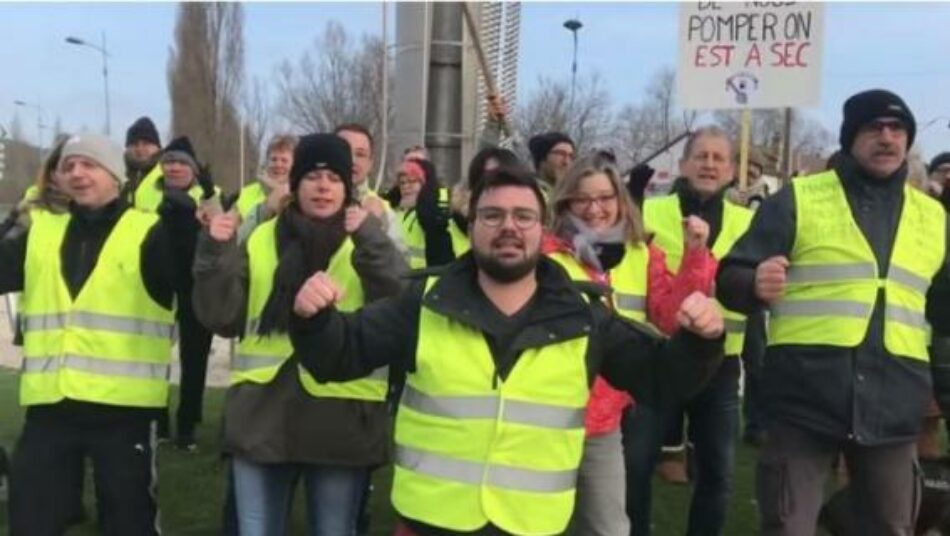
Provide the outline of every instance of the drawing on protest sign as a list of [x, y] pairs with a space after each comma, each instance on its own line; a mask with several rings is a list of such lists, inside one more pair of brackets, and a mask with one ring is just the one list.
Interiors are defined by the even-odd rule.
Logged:
[[823, 37], [823, 5], [819, 3], [781, 2], [689, 2], [681, 4], [679, 67], [677, 74], [680, 104], [685, 108], [705, 109], [799, 107], [819, 104]]

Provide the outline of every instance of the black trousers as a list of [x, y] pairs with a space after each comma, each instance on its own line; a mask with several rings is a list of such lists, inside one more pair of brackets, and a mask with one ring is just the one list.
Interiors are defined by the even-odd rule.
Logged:
[[178, 407], [176, 417], [176, 434], [180, 437], [192, 437], [196, 426], [202, 419], [203, 397], [205, 388], [207, 369], [213, 334], [198, 321], [188, 299], [181, 299], [179, 303], [177, 318], [180, 336], [179, 345], [179, 355], [181, 366], [181, 377]]
[[97, 424], [68, 419], [32, 418], [28, 417], [13, 453], [10, 478], [10, 536], [59, 536], [65, 532], [80, 499], [84, 460], [88, 458], [92, 462], [101, 533], [108, 536], [158, 534], [157, 475], [154, 420], [145, 418], [111, 419]]

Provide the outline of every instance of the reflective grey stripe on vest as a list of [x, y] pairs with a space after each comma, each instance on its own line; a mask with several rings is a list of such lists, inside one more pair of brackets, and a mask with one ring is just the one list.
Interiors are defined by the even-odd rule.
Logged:
[[69, 318], [69, 325], [81, 328], [171, 339], [173, 332], [174, 323], [164, 323], [133, 318], [80, 311], [75, 312], [38, 315], [25, 315], [23, 321], [23, 328], [25, 332], [63, 329], [67, 324]]
[[732, 333], [744, 334], [746, 329], [746, 320], [741, 320], [728, 318], [724, 318], [725, 328], [727, 332]]
[[50, 373], [65, 368], [109, 376], [119, 376], [143, 379], [164, 380], [168, 378], [170, 365], [164, 364], [147, 363], [138, 361], [122, 361], [75, 355], [67, 355], [60, 357], [27, 357], [23, 359], [22, 368], [23, 373]]
[[619, 309], [630, 310], [645, 311], [646, 303], [645, 296], [618, 292], [615, 292], [614, 296], [616, 307]]
[[389, 366], [375, 369], [366, 379], [370, 379], [379, 381], [388, 382], [389, 378]]
[[409, 252], [412, 257], [420, 258], [425, 259], [426, 255], [426, 251], [425, 248], [418, 247], [412, 246], [407, 246]]
[[255, 318], [247, 321], [245, 328], [244, 336], [252, 335], [256, 335], [258, 331], [260, 324], [260, 318]]
[[544, 471], [497, 465], [484, 465], [480, 463], [450, 458], [445, 456], [397, 444], [396, 451], [396, 464], [410, 470], [429, 476], [476, 486], [487, 485], [509, 490], [540, 493], [552, 493], [569, 491], [575, 488], [577, 476], [577, 470]]
[[916, 290], [922, 294], [926, 294], [930, 286], [930, 282], [924, 278], [900, 267], [892, 264], [888, 270], [888, 279], [902, 284]]
[[788, 282], [793, 284], [800, 283], [837, 282], [844, 280], [861, 279], [877, 279], [875, 265], [867, 263], [850, 263], [848, 264], [817, 264], [811, 265], [793, 264], [788, 271]]
[[888, 304], [885, 309], [885, 315], [886, 321], [890, 321], [902, 324], [919, 329], [927, 329], [928, 324], [924, 313], [915, 311], [899, 306]]
[[785, 299], [772, 306], [771, 313], [775, 316], [831, 316], [864, 318], [869, 316], [871, 312], [871, 305], [854, 301], [832, 300], [789, 300]]
[[267, 355], [235, 354], [231, 362], [231, 370], [244, 372], [252, 370], [271, 367], [280, 365], [290, 357], [278, 357]]
[[[495, 419], [499, 417], [499, 399], [494, 396], [434, 396], [423, 393], [407, 383], [402, 396], [401, 404], [418, 412], [441, 417], [457, 419]], [[584, 426], [585, 408], [573, 408], [511, 400], [505, 400], [504, 411], [500, 419], [505, 422], [557, 429], [578, 429]]]

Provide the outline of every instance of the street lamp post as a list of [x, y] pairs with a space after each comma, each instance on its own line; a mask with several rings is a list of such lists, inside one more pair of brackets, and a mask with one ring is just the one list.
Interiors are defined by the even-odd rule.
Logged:
[[43, 123], [43, 107], [37, 103], [29, 102], [21, 100], [14, 100], [15, 106], [31, 108], [35, 110], [37, 114], [37, 149], [38, 157], [42, 166], [43, 154], [43, 131], [45, 127]]
[[85, 46], [101, 52], [103, 67], [102, 71], [104, 83], [105, 115], [105, 132], [107, 136], [111, 134], [111, 117], [109, 93], [108, 74], [108, 52], [106, 46], [106, 40], [104, 30], [101, 35], [101, 46], [74, 36], [66, 37], [65, 42], [80, 46]]
[[578, 30], [582, 28], [583, 24], [578, 19], [574, 18], [564, 22], [563, 26], [567, 29], [572, 32], [573, 38], [573, 50], [572, 71], [571, 92], [569, 110], [570, 115], [573, 117], [574, 102], [576, 87], [577, 61], [578, 39]]

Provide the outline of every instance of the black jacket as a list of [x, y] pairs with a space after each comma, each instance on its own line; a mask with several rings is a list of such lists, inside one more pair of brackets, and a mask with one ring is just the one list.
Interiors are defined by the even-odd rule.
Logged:
[[685, 178], [680, 178], [675, 183], [673, 193], [678, 196], [681, 212], [684, 217], [696, 216], [702, 219], [708, 224], [710, 229], [707, 243], [710, 248], [715, 244], [722, 227], [724, 195], [727, 188], [722, 188], [719, 192], [707, 199], [703, 200], [696, 191], [691, 188]]
[[[785, 345], [768, 347], [764, 366], [762, 391], [770, 417], [837, 439], [851, 439], [862, 445], [880, 445], [912, 441], [919, 432], [924, 411], [931, 395], [931, 371], [925, 362], [892, 356], [883, 346], [883, 294], [879, 293], [865, 339], [856, 348], [846, 348], [823, 345]], [[795, 238], [796, 218], [793, 188], [784, 188], [763, 203], [755, 216], [750, 229], [721, 262], [717, 279], [717, 296], [727, 308], [746, 313], [763, 308], [754, 291], [755, 267], [767, 258], [779, 255], [790, 257]], [[900, 216], [907, 170], [906, 165], [888, 180], [878, 180], [867, 176], [850, 157], [845, 157], [836, 168], [854, 219], [874, 252], [880, 273], [886, 273]], [[943, 265], [933, 280], [927, 296], [927, 319], [933, 325], [936, 342], [932, 351], [931, 366], [938, 399], [945, 414], [950, 413], [950, 378], [947, 366], [950, 356], [939, 339], [950, 335], [950, 267], [946, 258]]]
[[[187, 282], [191, 265], [186, 252], [193, 249], [195, 220], [194, 208], [166, 206], [160, 209], [161, 221], [152, 228], [141, 245], [141, 274], [147, 292], [157, 303], [169, 309], [173, 308], [175, 295]], [[79, 293], [95, 266], [104, 243], [121, 216], [129, 207], [123, 199], [117, 199], [104, 207], [93, 210], [70, 204], [71, 218], [59, 253], [61, 260], [64, 280], [73, 298]], [[155, 415], [152, 409], [128, 408], [68, 400], [56, 404], [27, 407], [26, 418], [61, 417], [94, 420]], [[24, 285], [24, 268], [29, 230], [20, 230], [0, 242], [0, 294], [21, 291]]]
[[[425, 281], [416, 281], [400, 295], [378, 301], [350, 314], [327, 309], [309, 320], [298, 319], [290, 332], [297, 358], [319, 381], [339, 381], [362, 377], [377, 367], [386, 365], [410, 373], [415, 369], [420, 309], [426, 307], [442, 315], [477, 328], [485, 334], [496, 366], [495, 386], [506, 377], [516, 364], [522, 350], [590, 335], [586, 358], [589, 383], [599, 373], [614, 386], [632, 393], [639, 403], [660, 406], [673, 406], [698, 391], [722, 360], [722, 340], [705, 340], [683, 331], [665, 341], [637, 325], [612, 314], [596, 299], [591, 306], [561, 268], [542, 256], [537, 270], [538, 288], [529, 304], [510, 318], [502, 315], [482, 292], [476, 278], [476, 267], [470, 252], [444, 268], [438, 281], [428, 292], [424, 292]], [[409, 521], [413, 530], [421, 535], [450, 534]], [[497, 529], [487, 526], [474, 534], [495, 534]]]

